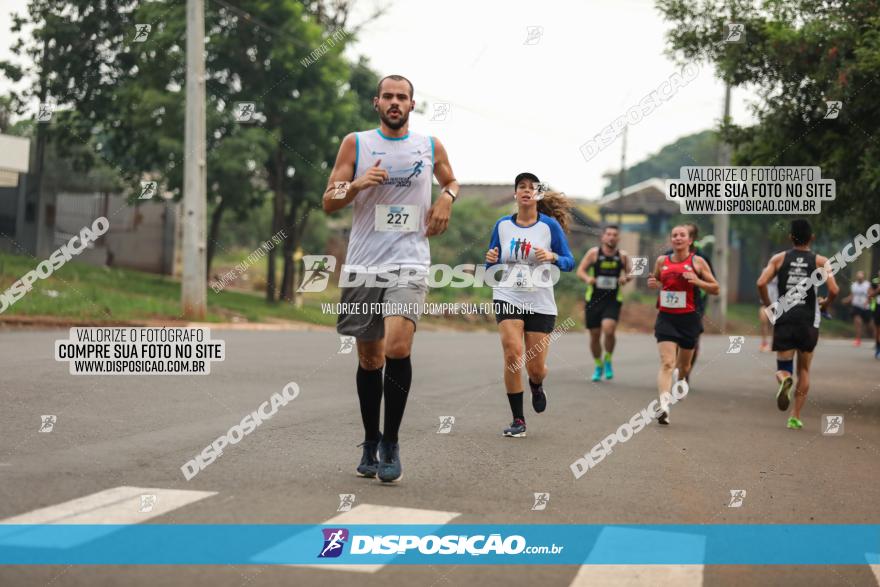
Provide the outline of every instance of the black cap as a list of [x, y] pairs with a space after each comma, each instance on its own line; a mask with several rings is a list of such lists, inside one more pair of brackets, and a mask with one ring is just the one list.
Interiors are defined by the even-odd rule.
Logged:
[[517, 175], [514, 184], [514, 188], [518, 185], [521, 180], [526, 179], [533, 181], [535, 183], [539, 183], [540, 181], [538, 177], [532, 173], [528, 172], [523, 172]]

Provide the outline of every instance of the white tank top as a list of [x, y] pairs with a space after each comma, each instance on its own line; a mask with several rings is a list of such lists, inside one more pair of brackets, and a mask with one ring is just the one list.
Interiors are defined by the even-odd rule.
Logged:
[[771, 304], [775, 303], [778, 299], [778, 276], [774, 276], [774, 278], [767, 284], [768, 294]]
[[[362, 177], [370, 167], [380, 160], [380, 166], [388, 172], [389, 178], [382, 184], [368, 188], [358, 193], [353, 202], [353, 217], [345, 264], [376, 268], [391, 265], [426, 269], [430, 263], [430, 251], [426, 231], [425, 218], [430, 207], [434, 157], [433, 138], [411, 132], [400, 138], [385, 137], [378, 128], [356, 133], [357, 149], [354, 178]], [[378, 269], [367, 269], [374, 273]]]
[[852, 282], [851, 286], [852, 304], [855, 307], [861, 309], [869, 309], [870, 303], [868, 294], [869, 292], [870, 284], [867, 280], [860, 283], [856, 282]]

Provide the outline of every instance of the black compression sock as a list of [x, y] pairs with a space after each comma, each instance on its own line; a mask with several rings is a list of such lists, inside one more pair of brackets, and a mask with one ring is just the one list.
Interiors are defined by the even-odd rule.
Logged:
[[514, 419], [520, 419], [524, 421], [523, 406], [523, 402], [524, 392], [521, 391], [516, 393], [508, 393], [507, 395]]
[[356, 381], [361, 413], [365, 434], [364, 441], [375, 441], [379, 439], [380, 409], [383, 390], [382, 385], [382, 369], [372, 370], [367, 370], [359, 366], [357, 372]]
[[386, 357], [384, 381], [385, 409], [384, 435], [383, 440], [392, 443], [398, 442], [398, 435], [404, 412], [412, 379], [412, 368], [410, 356], [404, 358], [396, 359]]

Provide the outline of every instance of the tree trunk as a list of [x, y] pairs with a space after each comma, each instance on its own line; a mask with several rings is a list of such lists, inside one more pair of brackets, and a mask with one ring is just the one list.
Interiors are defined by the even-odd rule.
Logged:
[[281, 298], [286, 302], [292, 302], [294, 296], [293, 292], [294, 276], [293, 247], [293, 241], [289, 227], [287, 224], [285, 230], [288, 236], [282, 241], [283, 261], [284, 259], [281, 294]]
[[[306, 213], [302, 216], [301, 220], [296, 226], [292, 226], [291, 239], [291, 249], [295, 251], [299, 249], [306, 229], [309, 216], [311, 212], [311, 208], [307, 208]], [[300, 283], [302, 278], [300, 274], [302, 266], [298, 263], [293, 263], [293, 279], [294, 283]], [[303, 301], [303, 295], [295, 290], [293, 292], [293, 302], [295, 307], [302, 307]]]
[[[275, 186], [273, 198], [272, 236], [274, 236], [283, 227], [284, 219], [284, 202], [283, 185], [284, 171], [282, 147], [279, 145], [276, 149], [274, 160], [274, 172]], [[266, 300], [273, 303], [276, 299], [276, 281], [275, 277], [276, 269], [276, 249], [272, 248], [268, 253], [266, 289]]]
[[[310, 211], [309, 208], [297, 223], [297, 215], [304, 202], [300, 199], [293, 202], [285, 225], [285, 231], [288, 235], [284, 242], [284, 274], [282, 294], [284, 300], [299, 305], [301, 295], [296, 292], [295, 285], [300, 283], [300, 264], [294, 261], [293, 254], [300, 244]], [[304, 189], [302, 185], [295, 185], [296, 190]]]
[[223, 213], [224, 213], [226, 203], [222, 198], [212, 213], [208, 236], [206, 256], [206, 274], [211, 281], [210, 275], [212, 262], [216, 249], [216, 242], [219, 235], [219, 230]]

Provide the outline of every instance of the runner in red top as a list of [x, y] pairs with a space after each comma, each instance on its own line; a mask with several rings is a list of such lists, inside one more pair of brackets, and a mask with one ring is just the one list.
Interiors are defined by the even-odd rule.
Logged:
[[675, 314], [696, 313], [695, 294], [695, 286], [684, 277], [685, 273], [694, 271], [693, 265], [694, 261], [694, 253], [691, 252], [683, 261], [674, 261], [671, 255], [667, 255], [663, 261], [660, 274], [661, 290], [664, 295], [663, 301], [658, 297], [657, 306], [660, 311]]
[[662, 414], [657, 418], [660, 424], [669, 424], [669, 395], [675, 382], [688, 376], [697, 340], [702, 330], [701, 319], [695, 302], [696, 288], [701, 288], [710, 294], [717, 295], [720, 289], [707, 262], [689, 249], [694, 241], [685, 225], [672, 227], [671, 235], [672, 253], [658, 257], [654, 270], [648, 281], [648, 286], [653, 289], [660, 289], [657, 305], [659, 310], [655, 325], [655, 336], [660, 356], [660, 368], [657, 379], [657, 384]]

